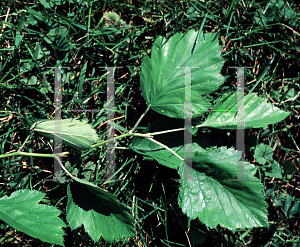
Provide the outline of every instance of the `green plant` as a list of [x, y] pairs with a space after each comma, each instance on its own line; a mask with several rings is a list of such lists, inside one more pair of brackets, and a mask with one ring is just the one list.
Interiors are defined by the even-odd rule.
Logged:
[[131, 26], [126, 24], [126, 22], [122, 19], [120, 17], [117, 13], [109, 11], [102, 17], [105, 19], [105, 23], [104, 27], [107, 28], [108, 28], [112, 25], [113, 25], [119, 28], [124, 27], [131, 27]]
[[[153, 45], [150, 58], [146, 56], [143, 60], [140, 77], [142, 94], [148, 106], [144, 113], [130, 131], [115, 138], [117, 140], [127, 137], [132, 138], [126, 147], [138, 153], [152, 158], [162, 165], [178, 170], [180, 177], [178, 204], [190, 220], [197, 218], [208, 227], [215, 228], [219, 225], [232, 231], [239, 229], [251, 229], [255, 227], [268, 227], [267, 208], [263, 193], [264, 185], [254, 176], [258, 168], [248, 162], [245, 163], [245, 178], [253, 181], [228, 181], [236, 177], [236, 165], [241, 156], [241, 152], [236, 152], [233, 148], [210, 146], [199, 129], [205, 128], [226, 129], [233, 130], [237, 128], [236, 111], [228, 111], [237, 108], [236, 93], [222, 95], [214, 105], [207, 96], [219, 88], [226, 79], [219, 73], [224, 63], [217, 35], [190, 30], [184, 34], [178, 32], [168, 40], [159, 35]], [[66, 213], [67, 221], [73, 230], [83, 225], [86, 231], [95, 242], [101, 237], [108, 241], [135, 236], [133, 220], [126, 207], [117, 200], [115, 196], [100, 188], [91, 178], [81, 179], [72, 174], [60, 163], [61, 167], [72, 180], [68, 185], [68, 203]], [[57, 216], [57, 209], [48, 205], [49, 215], [39, 211], [32, 215], [30, 209], [42, 207], [38, 203], [44, 195], [33, 190], [21, 190], [13, 193], [10, 197], [1, 197], [0, 218], [15, 228], [43, 241], [62, 245], [65, 225]], [[290, 114], [279, 109], [254, 93], [249, 93], [245, 98], [245, 129], [266, 127], [282, 120]], [[193, 155], [192, 180], [184, 181], [184, 143], [182, 131], [186, 128], [183, 124], [185, 101], [184, 69], [179, 66], [199, 67], [192, 70], [193, 79], [192, 84], [193, 137], [192, 150]], [[87, 122], [75, 119], [63, 119], [61, 132], [63, 143], [79, 151], [106, 145], [106, 140], [100, 141], [95, 132]], [[55, 134], [55, 121], [37, 121], [30, 129], [52, 140]], [[136, 130], [140, 122], [150, 109], [162, 115], [139, 134]], [[0, 155], [0, 158], [18, 155], [55, 158], [55, 154], [42, 154], [21, 152], [26, 142], [16, 153]], [[52, 226], [56, 231], [42, 231], [40, 220], [55, 222]], [[262, 165], [270, 159], [266, 149], [265, 152], [256, 152], [256, 157], [266, 156], [266, 159], [261, 158]], [[205, 119], [204, 110], [211, 108], [216, 109], [226, 109], [226, 111], [212, 111]], [[21, 220], [31, 216], [30, 221]], [[66, 155], [72, 152], [68, 151], [61, 155]], [[35, 224], [36, 228], [29, 227]]]
[[281, 16], [285, 18], [289, 21], [289, 24], [295, 26], [296, 24], [300, 22], [297, 20], [297, 16], [293, 8], [294, 3], [289, 4], [288, 2], [285, 2], [281, 0], [272, 0], [267, 3], [267, 4], [264, 9], [259, 9], [254, 17], [255, 21], [261, 26], [265, 26], [271, 21], [278, 18], [277, 15]]

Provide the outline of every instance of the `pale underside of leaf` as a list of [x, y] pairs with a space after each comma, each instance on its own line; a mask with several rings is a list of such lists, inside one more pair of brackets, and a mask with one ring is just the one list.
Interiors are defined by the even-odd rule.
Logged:
[[62, 143], [78, 149], [88, 149], [93, 144], [99, 140], [99, 138], [94, 129], [85, 121], [81, 121], [74, 119], [63, 119], [60, 125], [61, 127], [60, 132], [61, 130], [60, 136], [56, 131], [56, 127], [54, 126], [58, 123], [54, 120], [42, 122], [37, 124], [33, 130], [53, 140], [54, 136], [62, 138]]
[[214, 111], [209, 115], [203, 123], [196, 127], [211, 127], [221, 129], [237, 129], [238, 121], [241, 122], [245, 129], [253, 128], [268, 127], [269, 124], [273, 124], [281, 121], [285, 118], [290, 115], [290, 112], [285, 112], [276, 107], [272, 104], [266, 102], [266, 99], [260, 97], [255, 93], [247, 95], [244, 99], [244, 118], [239, 120], [239, 114], [235, 111], [227, 111], [225, 110], [237, 109], [237, 94], [236, 92], [230, 95], [225, 95], [218, 101], [214, 107]]

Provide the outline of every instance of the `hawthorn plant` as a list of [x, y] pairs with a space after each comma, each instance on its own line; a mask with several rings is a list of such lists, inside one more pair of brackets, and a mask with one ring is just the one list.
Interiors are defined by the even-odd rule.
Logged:
[[[222, 57], [217, 35], [190, 30], [184, 34], [178, 33], [168, 39], [159, 36], [154, 42], [151, 53], [151, 57], [145, 56], [142, 62], [140, 78], [141, 90], [148, 107], [132, 129], [115, 139], [130, 137], [127, 148], [145, 156], [151, 157], [162, 165], [177, 170], [181, 178], [179, 182], [178, 204], [190, 220], [197, 219], [211, 229], [219, 225], [232, 231], [257, 227], [268, 227], [268, 212], [263, 193], [264, 186], [255, 175], [257, 167], [245, 161], [245, 181], [229, 181], [236, 178], [237, 161], [241, 158], [241, 152], [232, 148], [211, 146], [201, 137], [200, 128], [237, 129], [237, 112], [228, 110], [237, 108], [236, 92], [225, 94], [213, 105], [205, 96], [217, 90], [224, 82], [226, 78], [219, 73], [225, 61]], [[134, 221], [127, 208], [112, 194], [96, 185], [91, 178], [81, 179], [70, 173], [60, 161], [62, 168], [70, 178], [67, 188], [68, 200], [66, 210], [66, 219], [72, 230], [83, 225], [86, 231], [95, 242], [101, 237], [110, 242], [135, 236]], [[58, 216], [61, 212], [55, 207], [39, 203], [46, 194], [35, 190], [17, 190], [9, 196], [0, 197], [0, 218], [14, 228], [42, 241], [64, 246], [65, 224]], [[202, 122], [193, 121], [192, 131], [193, 135], [192, 148], [192, 179], [184, 181], [184, 141], [183, 137], [185, 110], [185, 70], [176, 68], [186, 66], [197, 67], [192, 69], [192, 118], [201, 117], [205, 112], [198, 109], [225, 109], [229, 111], [212, 111]], [[254, 93], [249, 93], [245, 98], [245, 129], [266, 127], [286, 118], [290, 113], [281, 110]], [[87, 122], [76, 119], [62, 119], [61, 132], [62, 143], [80, 151], [106, 145], [107, 140], [100, 141], [96, 132]], [[30, 129], [50, 139], [55, 137], [55, 120], [37, 121]], [[150, 108], [162, 115], [139, 134], [136, 130], [137, 126]], [[23, 152], [19, 150], [18, 152], [1, 155], [1, 158], [18, 155], [46, 157], [57, 157], [53, 154], [49, 155]]]

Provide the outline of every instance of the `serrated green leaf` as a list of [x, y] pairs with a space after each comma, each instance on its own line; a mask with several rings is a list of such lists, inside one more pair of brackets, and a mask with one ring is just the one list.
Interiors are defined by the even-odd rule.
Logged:
[[37, 85], [37, 77], [35, 76], [31, 76], [30, 80], [26, 83], [29, 85]]
[[52, 92], [51, 84], [47, 81], [45, 80], [43, 80], [41, 84], [40, 91], [44, 94], [49, 93], [47, 92]]
[[292, 161], [290, 160], [285, 160], [282, 164], [282, 166], [284, 170], [284, 176], [291, 175], [294, 171], [294, 166]]
[[269, 21], [271, 21], [278, 15], [288, 19], [290, 25], [294, 25], [296, 26], [299, 22], [297, 18], [296, 12], [293, 9], [293, 3], [286, 4], [286, 2], [281, 0], [272, 0], [268, 2], [268, 4], [262, 9], [258, 9], [254, 16], [254, 21], [255, 19], [256, 23], [263, 27], [267, 25]]
[[284, 86], [283, 89], [285, 91], [280, 94], [283, 95], [285, 99], [287, 99], [294, 98], [295, 97], [297, 93], [296, 92], [293, 88], [289, 88], [288, 86]]
[[265, 171], [265, 175], [270, 177], [274, 177], [277, 178], [282, 179], [282, 176], [283, 170], [279, 164], [279, 163], [273, 160], [274, 161], [270, 161], [270, 167], [268, 167], [264, 169]]
[[86, 181], [89, 181], [91, 178], [96, 167], [95, 163], [94, 163], [91, 161], [89, 161], [84, 167], [82, 171], [81, 170], [81, 175], [84, 177]]
[[50, 1], [48, 0], [40, 0], [40, 2], [44, 7], [45, 8], [51, 8]]
[[[20, 66], [21, 71], [27, 72], [27, 71], [31, 70], [30, 63], [23, 63], [21, 67]], [[27, 80], [29, 79], [25, 78], [23, 79], [27, 79]]]
[[272, 199], [277, 207], [282, 207], [283, 206], [281, 202], [277, 199], [275, 194], [270, 195], [272, 196]]
[[287, 5], [286, 1], [278, 0], [271, 0], [270, 3], [271, 5], [275, 5], [278, 9], [279, 14], [283, 17], [288, 19], [290, 25], [294, 26], [295, 25], [299, 24], [299, 20], [298, 20], [296, 12], [293, 9], [293, 2], [291, 2], [288, 4]]
[[299, 201], [297, 201], [292, 205], [294, 206], [290, 207], [287, 213], [287, 216], [290, 217], [292, 215], [297, 214], [300, 210], [300, 205]]
[[40, 59], [44, 57], [46, 57], [50, 55], [50, 51], [45, 47], [41, 47], [39, 51], [39, 53], [37, 58]]
[[292, 198], [288, 193], [287, 196], [285, 200], [284, 211], [284, 212], [287, 217], [291, 216], [289, 215], [290, 209], [292, 206]]
[[57, 5], [61, 5], [65, 3], [65, 0], [40, 0], [40, 2], [44, 7], [45, 8], [53, 8], [55, 3], [56, 6]]
[[201, 115], [204, 111], [208, 109], [210, 105], [209, 101], [202, 97], [202, 95], [208, 94], [218, 89], [221, 84], [226, 80], [219, 72], [224, 63], [224, 59], [220, 55], [221, 48], [218, 44], [218, 38], [216, 34], [205, 34], [190, 30], [185, 34], [177, 33], [168, 40], [160, 36], [154, 42], [151, 53], [151, 59], [147, 56], [143, 59], [141, 67], [141, 75], [140, 77], [142, 93], [148, 105], [157, 112], [168, 117], [184, 119], [185, 89], [185, 68], [175, 68], [178, 67], [190, 66], [199, 68], [192, 68], [192, 112], [198, 113], [192, 115], [195, 117]]
[[285, 2], [281, 0], [270, 0], [270, 6], [273, 6], [279, 8], [277, 9], [281, 9], [285, 4]]
[[50, 0], [51, 3], [57, 5], [63, 5], [65, 2], [65, 0]]
[[[239, 228], [241, 229], [257, 227], [268, 227], [267, 204], [264, 200], [263, 192], [264, 186], [254, 175], [257, 169], [247, 161], [245, 164], [245, 179], [250, 179], [254, 181], [228, 181], [228, 179], [236, 179], [236, 173], [237, 159], [239, 160], [241, 156], [241, 152], [237, 152], [232, 148], [221, 147], [217, 149], [216, 148], [208, 149], [205, 154], [197, 153], [193, 159], [192, 180], [184, 181], [180, 179], [179, 205], [185, 214], [192, 219], [198, 218], [202, 223], [211, 228], [215, 228], [219, 225], [233, 231]], [[182, 163], [179, 169], [179, 175], [183, 178], [184, 167]]]
[[52, 41], [54, 41], [61, 38], [62, 37], [67, 37], [68, 33], [68, 29], [64, 26], [58, 24], [54, 24], [56, 25], [53, 25], [50, 29], [48, 33], [49, 35], [49, 39]]
[[67, 219], [72, 230], [78, 228], [83, 224], [86, 231], [93, 240], [94, 242], [98, 241], [101, 236], [107, 241], [111, 242], [116, 239], [118, 240], [135, 236], [135, 233], [133, 225], [133, 219], [125, 206], [118, 201], [116, 197], [93, 184], [78, 178], [74, 178], [74, 182], [68, 184], [68, 202], [66, 211]]
[[266, 162], [270, 162], [274, 159], [272, 159], [273, 152], [271, 147], [267, 145], [263, 144], [259, 144], [261, 145], [257, 145], [254, 153], [254, 157], [259, 164], [264, 165], [265, 165]]
[[37, 23], [37, 21], [33, 14], [29, 14], [27, 18], [28, 25], [29, 24], [35, 26]]
[[[27, 12], [31, 15], [33, 16], [30, 17], [32, 21], [33, 17], [34, 19], [38, 19], [36, 20], [43, 22], [41, 21], [45, 21], [44, 20], [43, 14], [39, 11], [35, 11], [34, 9], [30, 8], [28, 8]], [[34, 25], [33, 23], [32, 25]]]
[[201, 244], [205, 242], [206, 238], [206, 234], [202, 232], [195, 229], [195, 230], [190, 231], [188, 235], [190, 240], [191, 244], [195, 245], [197, 244]]
[[102, 17], [105, 19], [110, 19], [115, 21], [119, 21], [120, 19], [120, 17], [117, 13], [109, 11], [110, 12], [108, 12]]
[[0, 219], [4, 221], [12, 227], [19, 231], [23, 232], [31, 237], [40, 239], [40, 240], [45, 242], [57, 244], [64, 247], [64, 240], [63, 236], [65, 234], [62, 228], [66, 226], [64, 222], [58, 216], [61, 212], [56, 208], [52, 206], [42, 204], [38, 204], [42, 199], [46, 195], [39, 191], [24, 189], [21, 190], [18, 190], [12, 193], [10, 197], [6, 196], [0, 198]]
[[276, 188], [276, 186], [273, 181], [273, 187], [268, 189], [266, 189], [266, 196], [271, 196], [274, 192]]
[[263, 15], [263, 11], [264, 10], [260, 9], [255, 13], [254, 18], [255, 22], [260, 26], [263, 27], [267, 25], [268, 21], [268, 19]]
[[75, 76], [73, 72], [66, 72], [66, 71], [62, 69], [61, 71], [62, 73], [62, 79], [61, 77], [62, 83], [67, 85], [71, 83], [71, 84], [75, 84], [71, 82], [74, 81]]
[[[198, 10], [193, 6], [192, 6], [187, 10], [186, 14], [188, 19], [189, 18], [191, 21], [195, 21], [198, 20], [204, 16], [203, 12], [198, 12]], [[197, 1], [196, 4], [197, 6]]]
[[[95, 131], [91, 126], [91, 125], [87, 123], [87, 120], [67, 119], [63, 119], [61, 122], [61, 133], [62, 143], [80, 150], [88, 149], [92, 145], [99, 140], [99, 138]], [[46, 137], [53, 139], [56, 134], [55, 131], [56, 120], [49, 120], [51, 121], [38, 122], [36, 126], [33, 130]]]
[[[244, 103], [244, 108], [245, 112], [243, 122], [245, 122], [245, 129], [253, 128], [268, 127], [269, 124], [273, 124], [281, 121], [292, 113], [286, 112], [281, 110], [270, 103], [266, 103], [267, 100], [256, 95], [256, 93], [252, 93], [245, 96]], [[234, 93], [230, 95], [224, 95], [221, 99], [220, 98], [214, 107], [213, 107], [215, 111], [210, 114], [203, 123], [196, 127], [211, 127], [221, 129], [237, 129], [237, 102], [237, 92]], [[235, 111], [231, 110], [235, 108]]]
[[276, 14], [276, 9], [271, 7], [270, 7], [265, 11], [262, 9], [257, 9], [259, 10], [255, 13], [254, 18], [255, 22], [262, 27], [266, 26], [267, 24], [275, 18]]

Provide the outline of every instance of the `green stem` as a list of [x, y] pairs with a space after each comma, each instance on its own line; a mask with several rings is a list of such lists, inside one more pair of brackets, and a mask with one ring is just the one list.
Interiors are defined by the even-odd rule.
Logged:
[[0, 158], [4, 158], [8, 157], [21, 155], [25, 156], [38, 157], [45, 157], [54, 158], [56, 156], [62, 156], [70, 154], [70, 152], [66, 152], [54, 154], [50, 154], [34, 153], [30, 153], [18, 151], [19, 152], [16, 152], [0, 155]]
[[18, 150], [19, 153], [24, 147], [30, 137], [31, 137], [32, 133], [31, 134], [27, 136], [25, 140]]
[[[52, 154], [33, 153], [30, 153], [19, 151], [15, 152], [6, 154], [0, 155], [0, 158], [4, 158], [8, 157], [21, 155], [25, 156], [38, 157], [45, 157], [53, 158], [57, 155], [58, 156], [63, 156], [68, 155], [73, 152], [67, 152]], [[113, 140], [117, 140], [123, 138], [127, 136], [136, 136], [148, 138], [151, 137], [147, 134], [145, 134], [135, 133], [131, 134], [127, 133], [114, 138], [112, 138], [108, 140], [102, 141], [99, 143], [92, 145], [91, 148], [94, 148], [99, 146], [103, 146], [103, 144], [105, 144], [109, 141]]]
[[130, 148], [124, 147], [120, 147], [116, 146], [115, 149], [121, 149], [126, 150]]
[[[158, 135], [172, 132], [181, 131], [185, 130], [187, 128], [177, 128], [179, 129], [174, 129], [170, 130], [162, 131], [150, 133], [147, 134], [151, 136]], [[197, 128], [197, 126], [192, 126], [192, 128]]]
[[162, 131], [157, 132], [149, 133], [151, 136], [163, 134], [168, 133], [174, 132], [181, 131], [185, 130], [185, 128], [177, 128], [179, 129], [174, 129], [170, 130]]
[[165, 145], [157, 141], [152, 138], [150, 138], [148, 139], [155, 143], [163, 147], [171, 152], [181, 160], [183, 161], [185, 160], [174, 151]]
[[125, 134], [112, 138], [108, 140], [102, 141], [98, 143], [91, 146], [91, 148], [93, 148], [101, 146], [104, 144], [105, 144], [110, 141], [115, 140], [121, 139], [127, 136], [133, 135], [129, 133], [128, 133], [126, 134]]
[[62, 169], [73, 179], [74, 177], [63, 165], [61, 161], [57, 156], [56, 154], [54, 157], [58, 162]]
[[149, 104], [149, 105], [142, 115], [140, 117], [136, 123], [132, 130], [129, 131], [130, 134], [134, 132], [134, 131], [138, 126], [138, 125], [143, 118], [146, 114], [150, 108], [151, 106], [151, 104]]

